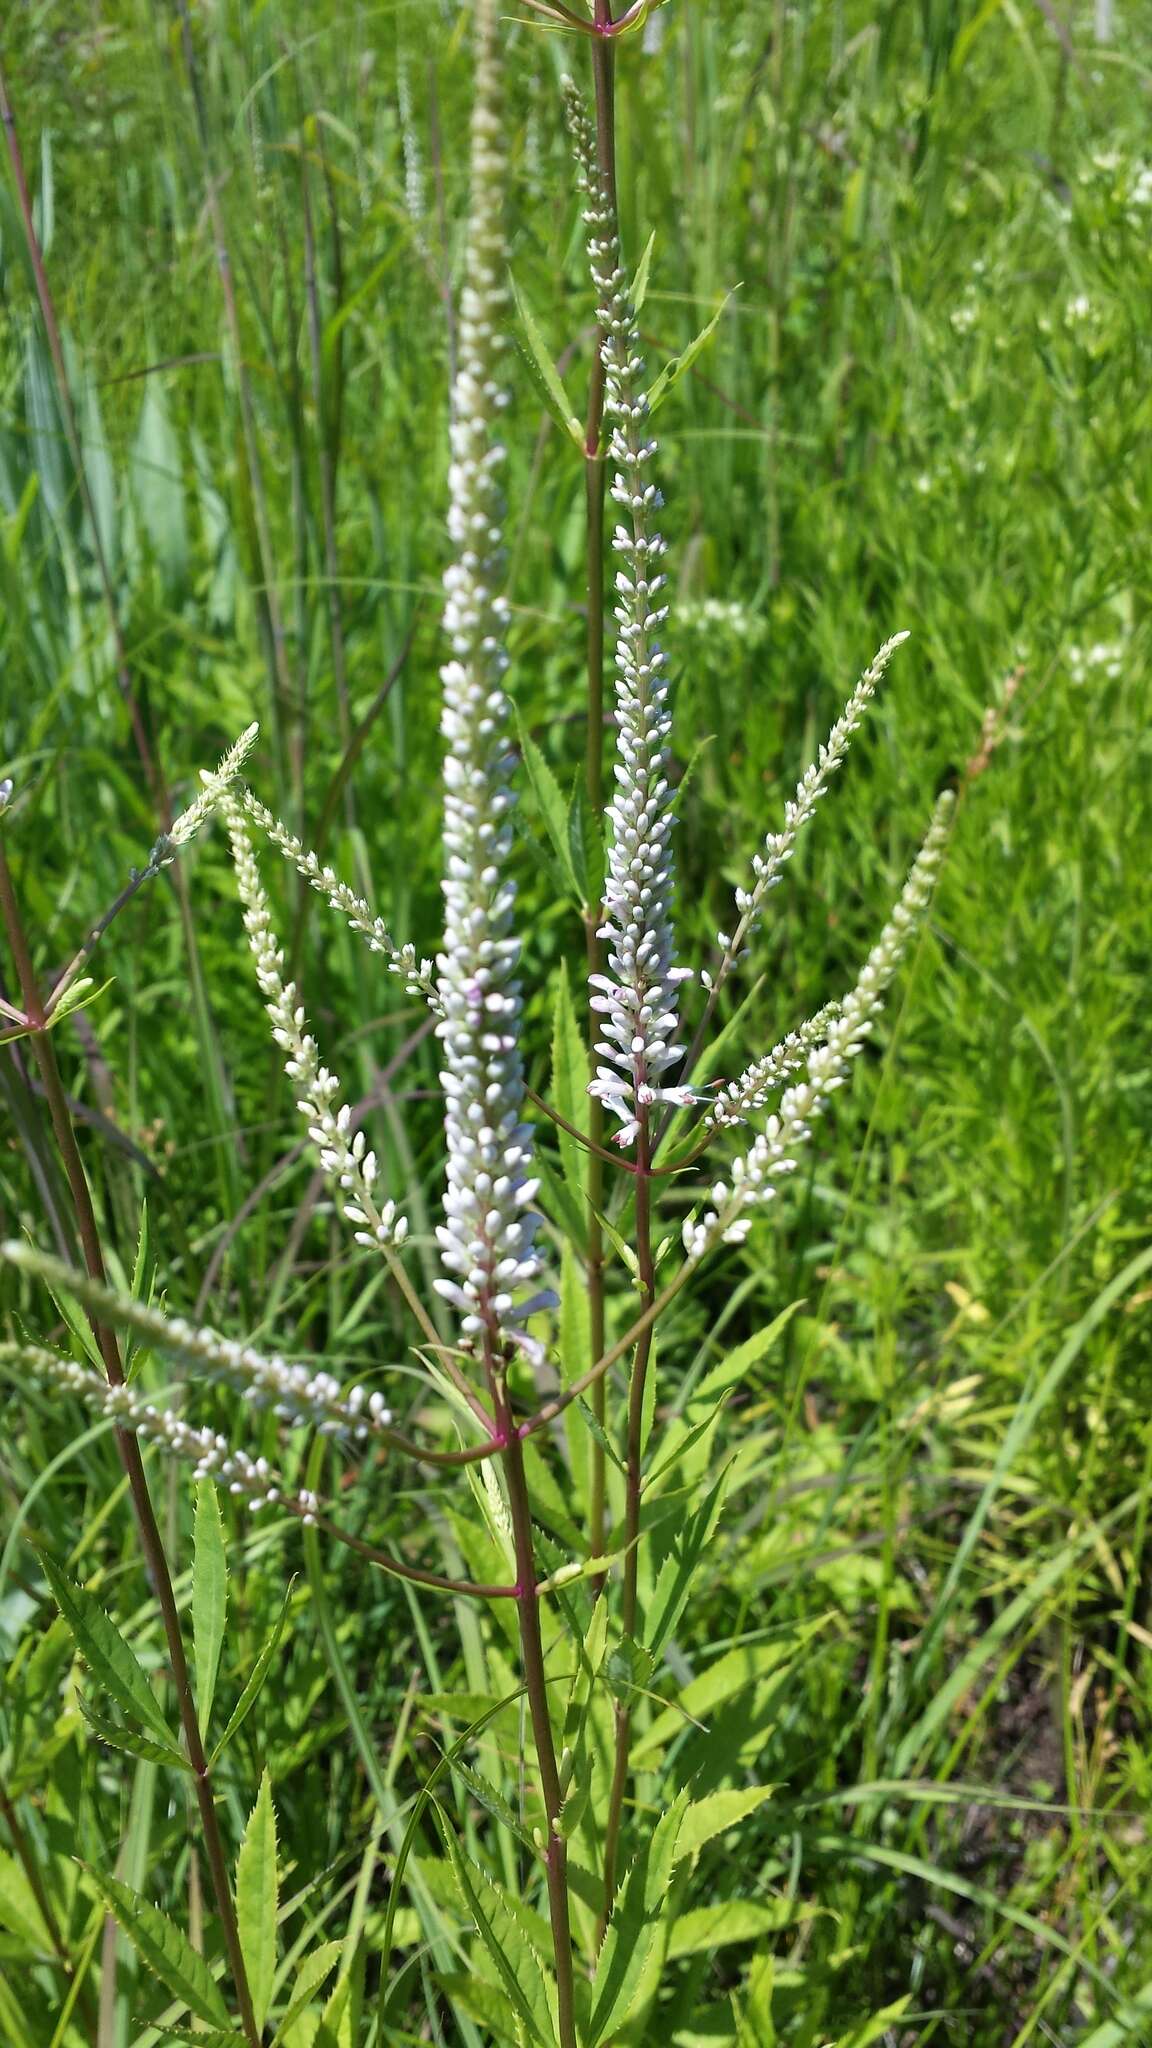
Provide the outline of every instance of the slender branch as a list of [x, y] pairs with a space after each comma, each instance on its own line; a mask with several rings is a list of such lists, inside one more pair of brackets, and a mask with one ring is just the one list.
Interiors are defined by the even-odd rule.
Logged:
[[[606, 551], [605, 546], [606, 468], [603, 449], [605, 387], [604, 332], [598, 325], [590, 386], [585, 441], [585, 483], [587, 538], [587, 622], [586, 793], [593, 833], [602, 838], [603, 818]], [[604, 1247], [601, 1220], [604, 1204], [603, 1161], [612, 1157], [604, 1150], [605, 1112], [599, 1097], [590, 1097], [585, 1265], [589, 1311], [589, 1356], [594, 1362], [604, 1353], [606, 1328]], [[614, 48], [603, 38], [593, 45], [592, 62], [596, 111], [597, 167], [605, 186], [615, 200]], [[601, 1439], [606, 1426], [606, 1382], [600, 1378], [593, 1385], [592, 1409], [597, 1428], [590, 1451], [589, 1539], [593, 1556], [603, 1555], [606, 1541], [606, 1453]], [[599, 935], [601, 904], [588, 904], [584, 926], [588, 979], [603, 972], [603, 947]], [[599, 1020], [588, 1005], [587, 1034], [591, 1063], [595, 1065]], [[595, 21], [599, 28], [612, 25], [611, 0], [596, 0]]]
[[[650, 1321], [638, 1337], [630, 1378], [627, 1423], [625, 1541], [621, 1626], [625, 1639], [635, 1636], [637, 1615], [644, 1406], [654, 1335], [654, 1321]], [[614, 1709], [615, 1734], [613, 1774], [604, 1839], [604, 1892], [598, 1939], [602, 1940], [615, 1900], [622, 1819], [629, 1774], [632, 1709], [628, 1700], [617, 1700]], [[648, 1308], [655, 1301], [655, 1272], [652, 1239], [650, 1111], [642, 1109], [638, 1117], [635, 1233], [640, 1291]]]
[[686, 1284], [694, 1270], [693, 1262], [685, 1261], [674, 1279], [631, 1326], [624, 1336], [611, 1346], [587, 1372], [543, 1405], [530, 1420], [519, 1425], [516, 1431], [521, 1440], [526, 1440], [550, 1424], [574, 1401], [587, 1391], [640, 1341], [644, 1335], [661, 1317]]
[[323, 1517], [315, 1517], [315, 1526], [329, 1537], [334, 1539], [392, 1575], [417, 1584], [456, 1595], [492, 1600], [519, 1598], [519, 1586], [488, 1585], [453, 1579], [409, 1565], [335, 1525]]
[[59, 971], [51, 985], [45, 1004], [46, 1012], [50, 1017], [65, 992], [88, 962], [104, 935], [115, 919], [147, 882], [155, 878], [157, 870], [149, 866], [133, 872], [128, 882], [90, 930], [81, 945], [66, 966]]
[[606, 1148], [593, 1142], [587, 1133], [583, 1132], [530, 1087], [525, 1086], [525, 1095], [539, 1111], [578, 1143], [589, 1155], [597, 1160], [613, 1165], [630, 1174], [634, 1174], [636, 1170], [634, 1163], [612, 1153]]
[[[159, 1606], [216, 1904], [248, 2048], [261, 2048], [229, 1883], [225, 1855], [191, 1683], [173, 1584], [146, 1477], [140, 1445], [129, 1431], [116, 1429], [117, 1449], [126, 1475], [146, 1569]], [[70, 1190], [86, 1269], [94, 1282], [107, 1284], [97, 1221], [60, 1074], [4, 849], [0, 842], [0, 915], [5, 925], [32, 1030], [31, 1045], [40, 1072], [54, 1133]], [[123, 1385], [125, 1376], [117, 1337], [111, 1328], [89, 1311], [88, 1318], [111, 1386]]]
[[529, 1498], [522, 1444], [515, 1428], [508, 1399], [504, 1362], [496, 1349], [490, 1326], [485, 1333], [485, 1358], [488, 1381], [499, 1428], [507, 1440], [504, 1469], [512, 1526], [517, 1579], [516, 1592], [523, 1668], [548, 1830], [544, 1856], [556, 1975], [560, 2048], [576, 2048], [574, 1969], [567, 1878], [567, 1844], [558, 1827], [563, 1798], [549, 1707]]

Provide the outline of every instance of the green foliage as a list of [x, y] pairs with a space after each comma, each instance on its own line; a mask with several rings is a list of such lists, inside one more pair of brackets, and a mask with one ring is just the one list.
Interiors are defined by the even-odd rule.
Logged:
[[[681, 0], [620, 45], [620, 185], [666, 465], [679, 733], [683, 958], [704, 961], [739, 880], [871, 648], [905, 623], [914, 637], [785, 883], [710, 1057], [715, 1077], [835, 993], [877, 929], [938, 779], [966, 784], [934, 925], [821, 1156], [663, 1325], [652, 1387], [636, 1628], [625, 1637], [586, 1541], [595, 1448], [604, 1450], [610, 1528], [622, 1527], [621, 1374], [609, 1376], [609, 1428], [574, 1402], [533, 1454], [542, 1577], [584, 1571], [542, 1602], [585, 2045], [1025, 2048], [1044, 2037], [1121, 2048], [1149, 2028], [1152, 1619], [1148, 1611], [1150, 1138], [1149, 464], [1148, 19], [1118, 6], [1114, 48], [1094, 48], [1088, 10], [1037, 7]], [[11, 179], [0, 180], [0, 772], [16, 779], [3, 840], [44, 973], [67, 961], [156, 835], [158, 811], [119, 684], [102, 555], [137, 704], [171, 794], [254, 715], [265, 733], [256, 779], [278, 811], [424, 951], [439, 922], [437, 667], [448, 385], [470, 83], [461, 9], [192, 8], [205, 143], [176, 34], [136, 0], [109, 0], [98, 27], [17, 7], [3, 56], [63, 332], [81, 465], [66, 429]], [[165, 1481], [152, 1464], [258, 2014], [283, 2048], [473, 2047], [557, 2038], [539, 1801], [510, 1607], [442, 1602], [338, 1551], [289, 1527]], [[165, 2040], [217, 2040], [235, 2008], [158, 1629], [110, 1432], [6, 1378], [0, 1580], [0, 2044], [28, 2048]], [[147, 1299], [156, 1259], [169, 1305], [386, 1388], [405, 1429], [455, 1449], [459, 1418], [419, 1365], [396, 1291], [334, 1233], [270, 1062], [220, 841], [128, 905], [52, 1019], [114, 1280]], [[583, 429], [591, 319], [555, 82], [585, 51], [508, 23], [518, 318], [508, 476], [514, 684], [526, 775], [517, 854], [535, 1087], [586, 1130], [582, 902], [596, 893], [601, 846], [582, 797]], [[292, 967], [413, 1225], [412, 1272], [429, 1274], [439, 1193], [435, 1046], [415, 1005], [291, 878], [276, 880]], [[496, 1508], [392, 1455], [330, 1463], [345, 1526], [433, 1572], [502, 1574]], [[79, 1249], [27, 1037], [0, 1046], [0, 1204], [5, 1232]], [[543, 1202], [563, 1237], [560, 1369], [571, 1383], [589, 1354], [585, 1152], [564, 1130], [542, 1137]], [[634, 1763], [617, 1906], [598, 1943], [615, 1719], [629, 1709]], [[625, 1331], [635, 1208], [609, 1185], [609, 1337]], [[0, 1338], [45, 1325], [45, 1302], [2, 1271]], [[239, 311], [234, 341], [219, 292], [207, 193], [218, 193]], [[74, 1301], [58, 1299], [49, 1341], [100, 1357]], [[426, 212], [409, 208], [412, 138], [427, 170]], [[990, 707], [998, 744], [966, 779]], [[679, 1229], [685, 1181], [668, 1178], [667, 1230]]]

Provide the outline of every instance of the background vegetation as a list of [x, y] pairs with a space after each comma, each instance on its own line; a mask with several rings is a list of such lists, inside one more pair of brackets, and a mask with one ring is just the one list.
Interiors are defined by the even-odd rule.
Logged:
[[[985, 708], [1000, 706], [1001, 745], [966, 793], [932, 925], [894, 1014], [800, 1187], [678, 1314], [662, 1350], [661, 1406], [672, 1411], [740, 1344], [728, 1430], [740, 1476], [702, 1585], [652, 1685], [687, 1708], [700, 1780], [752, 1769], [775, 1797], [704, 1859], [661, 2041], [965, 2043], [1136, 2042], [1152, 2002], [1152, 1643], [1147, 1215], [1152, 1189], [1150, 574], [1152, 375], [1152, 18], [1121, 0], [1108, 42], [1062, 0], [675, 0], [620, 57], [621, 191], [630, 254], [655, 237], [643, 323], [656, 361], [673, 358], [732, 291], [713, 338], [662, 409], [682, 748], [685, 957], [703, 959], [746, 859], [876, 644], [900, 626], [913, 636], [773, 911], [742, 1042], [763, 1046], [848, 980], [921, 836], [934, 790], [978, 752]], [[5, 842], [44, 970], [63, 964], [157, 833], [161, 782], [176, 800], [251, 716], [264, 733], [253, 785], [427, 952], [438, 925], [437, 671], [453, 289], [464, 199], [468, 53], [458, 5], [206, 0], [189, 15], [136, 0], [30, 0], [7, 14], [0, 50], [63, 340], [77, 444], [69, 436], [11, 177], [0, 188], [0, 752], [18, 788]], [[404, 1388], [394, 1304], [347, 1259], [303, 1158], [245, 962], [224, 849], [209, 836], [180, 873], [136, 899], [99, 951], [100, 997], [56, 1033], [109, 1241], [130, 1273], [143, 1205], [169, 1305]], [[374, 1999], [389, 1872], [414, 1796], [461, 1723], [446, 1695], [501, 1693], [499, 1632], [269, 1527], [235, 1521], [223, 1689], [238, 1696], [292, 1584], [274, 1667], [221, 1777], [235, 1841], [265, 1765], [276, 1793], [288, 1946], [317, 1932], [342, 1941], [357, 1999]], [[186, 1810], [157, 1766], [103, 1753], [79, 1716], [68, 1645], [24, 1536], [33, 1528], [112, 1601], [146, 1663], [161, 1651], [110, 1439], [45, 1397], [9, 1387], [2, 1464], [0, 1779], [64, 1925], [90, 1924], [77, 1853], [196, 1923], [198, 1878]], [[582, 470], [520, 361], [509, 437], [516, 704], [564, 785], [580, 764]], [[438, 1201], [435, 1052], [417, 1011], [278, 875], [312, 1011], [424, 1233]], [[509, 21], [516, 286], [583, 411], [592, 330], [557, 78], [585, 53]], [[484, 1999], [444, 1970], [465, 1924], [426, 1836], [400, 1913], [377, 2039], [480, 2043]], [[18, 1046], [0, 1049], [0, 1203], [5, 1231], [72, 1250], [43, 1108]], [[8, 1821], [0, 1824], [0, 2038], [52, 2043], [60, 1995]], [[553, 977], [581, 948], [529, 797], [520, 874], [539, 1081], [546, 1077]], [[393, 1465], [347, 1476], [348, 1518], [437, 1569], [461, 1538], [426, 1484]], [[159, 2009], [125, 1946], [98, 2040], [122, 2048]], [[167, 1503], [176, 1560], [188, 1557], [189, 1489], [172, 1481]], [[486, 1815], [457, 1787], [458, 1820], [482, 1846]], [[769, 1348], [749, 1342], [797, 1298], [804, 1305]], [[14, 1331], [31, 1305], [8, 1275], [1, 1310]]]

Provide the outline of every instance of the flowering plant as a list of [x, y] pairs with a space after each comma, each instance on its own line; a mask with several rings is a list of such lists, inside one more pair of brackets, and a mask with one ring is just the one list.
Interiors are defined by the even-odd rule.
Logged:
[[[530, 1123], [511, 818], [517, 768], [506, 682], [508, 605], [502, 591], [506, 164], [495, 0], [477, 0], [471, 210], [452, 407], [443, 684], [443, 933], [434, 961], [395, 943], [384, 921], [239, 781], [251, 729], [157, 847], [134, 887], [168, 860], [214, 810], [224, 821], [259, 989], [319, 1167], [355, 1246], [379, 1260], [403, 1302], [453, 1440], [425, 1440], [395, 1419], [399, 1399], [174, 1317], [109, 1285], [66, 1115], [58, 1120], [85, 1247], [85, 1271], [13, 1242], [4, 1255], [85, 1311], [96, 1351], [89, 1362], [22, 1341], [1, 1347], [7, 1362], [60, 1388], [114, 1425], [165, 1620], [184, 1744], [138, 1687], [112, 1623], [47, 1563], [65, 1618], [125, 1716], [119, 1743], [193, 1773], [241, 2029], [257, 2048], [268, 2013], [243, 1919], [233, 1910], [204, 1738], [212, 1702], [193, 1690], [139, 1443], [155, 1445], [253, 1510], [288, 1516], [356, 1549], [369, 1566], [450, 1597], [508, 1604], [516, 1613], [516, 1697], [525, 1696], [532, 1738], [519, 1816], [472, 1773], [466, 1781], [528, 1856], [523, 1900], [449, 1837], [447, 1855], [478, 1937], [481, 1990], [467, 1994], [499, 2038], [586, 2048], [642, 2038], [669, 1955], [669, 1935], [700, 1848], [768, 1796], [758, 1783], [701, 1796], [659, 1781], [658, 1819], [647, 1827], [635, 1795], [638, 1770], [651, 1774], [670, 1742], [647, 1728], [642, 1766], [634, 1753], [636, 1717], [723, 1505], [724, 1480], [700, 1467], [682, 1496], [668, 1484], [685, 1439], [664, 1446], [653, 1422], [657, 1332], [669, 1307], [708, 1257], [744, 1239], [791, 1174], [864, 1044], [927, 904], [948, 838], [951, 798], [942, 797], [899, 900], [853, 986], [727, 1080], [700, 1080], [719, 1004], [747, 958], [774, 888], [829, 785], [903, 635], [881, 647], [752, 863], [713, 961], [693, 969], [678, 961], [672, 679], [660, 636], [667, 614], [657, 446], [634, 298], [619, 239], [605, 35], [595, 41], [596, 126], [572, 83], [566, 89], [597, 305], [598, 359], [587, 445], [592, 611], [602, 610], [604, 488], [615, 511], [615, 754], [604, 826], [603, 900], [585, 904], [592, 1075], [567, 1011], [558, 1013], [567, 1082], [538, 1107], [559, 1133], [564, 1251], [556, 1262], [543, 1236], [539, 1134]], [[428, 1009], [439, 1042], [444, 1110], [444, 1189], [433, 1300], [408, 1271], [409, 1223], [313, 1034], [274, 927], [250, 829], [254, 826]], [[470, 1479], [484, 1526], [472, 1549], [494, 1576], [462, 1578], [380, 1549], [344, 1527], [314, 1450], [294, 1450], [291, 1430], [361, 1453], [367, 1448]], [[282, 1428], [282, 1463], [144, 1393], [126, 1369], [120, 1331], [182, 1367], [190, 1387], [223, 1383]], [[144, 1942], [147, 1914], [106, 1879], [103, 1892], [172, 1987], [172, 1940]], [[602, 650], [590, 633], [589, 788], [599, 799]], [[30, 981], [10, 1024], [44, 1046], [47, 1015]], [[681, 1231], [658, 1240], [661, 1194], [690, 1195]], [[185, 1969], [181, 1995], [199, 2017], [219, 2021], [219, 1992], [193, 1991]], [[627, 1286], [608, 1294], [605, 1238], [617, 1245]], [[734, 1133], [736, 1147], [705, 1181], [695, 1170]], [[596, 32], [566, 7], [539, 5], [559, 23]], [[555, 1509], [562, 1476], [571, 1479], [575, 1514]], [[642, 0], [610, 27], [637, 27], [649, 10]], [[4, 879], [5, 917], [18, 935], [18, 911]], [[48, 1057], [44, 1086], [60, 1100]]]

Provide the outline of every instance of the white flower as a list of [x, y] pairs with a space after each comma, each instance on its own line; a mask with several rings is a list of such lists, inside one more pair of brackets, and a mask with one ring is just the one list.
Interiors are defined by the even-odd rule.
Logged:
[[369, 950], [384, 958], [390, 971], [402, 978], [409, 993], [423, 997], [436, 1012], [440, 1009], [431, 959], [419, 959], [412, 944], [397, 945], [382, 920], [374, 914], [367, 902], [360, 897], [309, 849], [274, 814], [245, 787], [235, 793], [250, 818], [257, 824], [285, 859], [323, 896], [335, 911], [346, 919], [351, 929], [366, 940]]
[[35, 1346], [0, 1343], [0, 1358], [33, 1372], [46, 1381], [79, 1398], [93, 1412], [143, 1440], [153, 1442], [170, 1455], [192, 1465], [195, 1480], [209, 1478], [245, 1502], [254, 1513], [274, 1505], [298, 1516], [307, 1525], [314, 1524], [320, 1511], [320, 1500], [311, 1489], [292, 1489], [262, 1455], [254, 1458], [208, 1427], [195, 1428], [176, 1413], [150, 1402], [133, 1384], [111, 1385], [94, 1371], [74, 1361]]
[[902, 631], [885, 642], [861, 677], [813, 763], [803, 772], [794, 797], [786, 803], [783, 830], [766, 836], [763, 851], [752, 860], [753, 879], [750, 888], [737, 888], [735, 900], [740, 920], [734, 938], [719, 933], [716, 940], [724, 956], [721, 973], [723, 978], [759, 924], [767, 894], [780, 882], [783, 867], [792, 857], [800, 832], [813, 815], [833, 775], [847, 755], [850, 743], [895, 651], [909, 636]]
[[153, 874], [172, 861], [176, 852], [196, 834], [230, 790], [258, 734], [258, 724], [251, 723], [224, 756], [215, 771], [201, 771], [201, 792], [174, 821], [169, 830], [157, 839], [149, 855], [148, 872]]
[[861, 1049], [931, 893], [944, 852], [954, 803], [951, 792], [939, 798], [930, 829], [893, 913], [869, 955], [857, 983], [829, 1021], [824, 1041], [808, 1053], [805, 1078], [784, 1092], [778, 1113], [771, 1117], [746, 1154], [736, 1160], [728, 1183], [722, 1180], [711, 1190], [710, 1206], [700, 1218], [686, 1220], [682, 1234], [686, 1255], [695, 1264], [719, 1242], [740, 1243], [752, 1225], [749, 1211], [772, 1201], [781, 1179], [796, 1170], [798, 1153], [811, 1134], [811, 1124], [846, 1078], [852, 1060]]
[[444, 1224], [436, 1231], [447, 1276], [435, 1285], [461, 1313], [464, 1333], [498, 1352], [506, 1342], [526, 1343], [519, 1324], [543, 1302], [521, 1298], [539, 1274], [530, 1129], [521, 1121], [524, 1087], [520, 1042], [519, 944], [512, 928], [516, 889], [505, 873], [511, 847], [509, 709], [504, 689], [507, 605], [498, 592], [502, 569], [502, 504], [497, 476], [505, 453], [493, 436], [493, 424], [505, 402], [497, 377], [507, 260], [502, 215], [505, 163], [493, 8], [478, 8], [476, 87], [472, 124], [472, 201], [451, 434], [449, 531], [456, 555], [446, 575], [445, 627], [452, 654], [443, 669], [445, 932], [438, 962], [447, 1162]]
[[305, 1119], [324, 1174], [345, 1219], [354, 1226], [355, 1243], [385, 1251], [403, 1244], [409, 1226], [392, 1201], [378, 1203], [374, 1190], [377, 1173], [376, 1155], [368, 1150], [363, 1133], [352, 1133], [350, 1107], [340, 1104], [340, 1080], [320, 1062], [318, 1048], [308, 1029], [295, 984], [283, 981], [284, 961], [242, 813], [234, 798], [224, 798], [222, 807], [229, 834], [246, 930], [274, 1039], [286, 1054], [285, 1069], [297, 1092], [297, 1106]]
[[638, 327], [623, 268], [614, 206], [596, 171], [587, 123], [569, 81], [569, 114], [585, 195], [591, 272], [598, 292], [607, 417], [612, 421], [609, 450], [616, 471], [610, 494], [623, 515], [614, 533], [617, 568], [616, 722], [618, 751], [614, 793], [608, 808], [608, 845], [602, 938], [608, 941], [608, 974], [590, 976], [592, 1008], [606, 1019], [597, 1050], [604, 1062], [590, 1088], [621, 1121], [618, 1144], [631, 1145], [650, 1104], [690, 1102], [691, 1091], [666, 1086], [663, 1077], [683, 1059], [684, 1047], [677, 1043], [679, 985], [691, 972], [675, 965], [672, 908], [674, 892], [669, 685], [658, 635], [668, 613], [660, 599], [666, 580], [657, 567], [667, 546], [653, 523], [662, 495], [648, 477], [656, 443], [649, 437]]

